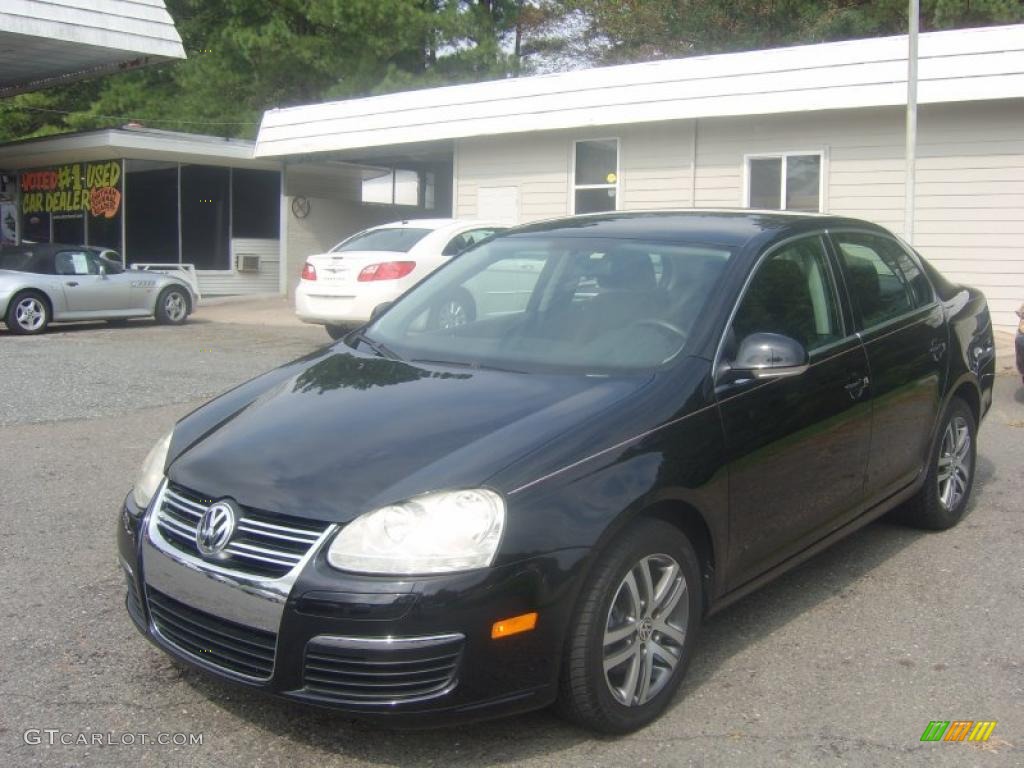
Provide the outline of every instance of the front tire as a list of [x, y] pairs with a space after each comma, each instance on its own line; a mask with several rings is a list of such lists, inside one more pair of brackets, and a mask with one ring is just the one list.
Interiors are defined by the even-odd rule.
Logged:
[[346, 327], [338, 325], [326, 325], [325, 327], [326, 331], [332, 340], [338, 341], [347, 334], [348, 330]]
[[683, 678], [700, 627], [703, 601], [699, 562], [691, 543], [681, 531], [664, 521], [645, 519], [631, 526], [598, 559], [583, 588], [566, 640], [557, 706], [563, 717], [587, 729], [606, 734], [624, 734], [645, 726], [664, 712]]
[[973, 413], [965, 401], [955, 397], [948, 406], [939, 429], [937, 441], [931, 452], [927, 475], [921, 488], [898, 512], [897, 519], [913, 526], [931, 530], [945, 530], [957, 524], [965, 513], [973, 486], [976, 463], [976, 439], [977, 427]]
[[28, 290], [16, 294], [10, 301], [5, 319], [5, 323], [10, 331], [17, 334], [30, 335], [42, 333], [47, 327], [51, 319], [50, 305], [44, 295], [37, 291]]
[[157, 300], [155, 315], [157, 322], [162, 324], [179, 325], [185, 322], [190, 310], [190, 302], [185, 290], [177, 287], [170, 287], [163, 290]]

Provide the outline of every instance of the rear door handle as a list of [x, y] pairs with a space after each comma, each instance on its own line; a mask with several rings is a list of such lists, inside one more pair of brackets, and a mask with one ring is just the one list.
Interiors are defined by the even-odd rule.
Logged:
[[946, 343], [938, 339], [933, 339], [929, 347], [929, 352], [935, 361], [939, 361], [945, 352], [946, 347]]
[[869, 377], [858, 374], [853, 376], [848, 384], [843, 386], [853, 400], [857, 400], [861, 398], [868, 387], [870, 383]]
[[69, 281], [65, 284], [71, 287], [75, 287], [79, 285], [80, 284], [76, 281]]

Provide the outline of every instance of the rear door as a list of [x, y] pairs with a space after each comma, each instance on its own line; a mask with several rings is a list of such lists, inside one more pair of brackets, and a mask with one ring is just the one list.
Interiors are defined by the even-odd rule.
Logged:
[[873, 411], [873, 433], [866, 488], [869, 502], [878, 502], [912, 481], [925, 463], [945, 384], [949, 346], [944, 314], [918, 262], [896, 239], [879, 233], [834, 231], [830, 234], [840, 259], [855, 313], [857, 327], [867, 353], [870, 370]]
[[780, 245], [761, 261], [737, 307], [719, 359], [728, 365], [745, 336], [756, 333], [778, 333], [799, 341], [808, 351], [810, 367], [798, 376], [769, 380], [740, 380], [718, 385], [717, 393], [727, 446], [730, 496], [730, 549], [727, 580], [738, 587], [833, 531], [853, 516], [862, 499], [871, 430], [871, 415], [866, 386], [867, 359], [862, 345], [850, 325], [823, 235], [811, 235]]

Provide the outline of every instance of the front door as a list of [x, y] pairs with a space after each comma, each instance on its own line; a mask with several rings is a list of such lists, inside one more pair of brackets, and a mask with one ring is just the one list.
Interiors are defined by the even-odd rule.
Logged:
[[831, 235], [841, 259], [871, 370], [874, 434], [867, 477], [867, 494], [872, 502], [880, 501], [911, 482], [923, 467], [931, 445], [932, 429], [938, 416], [948, 360], [948, 340], [942, 309], [935, 299], [931, 286], [913, 257], [894, 239], [879, 234], [852, 232], [838, 232]]
[[55, 257], [55, 271], [60, 277], [68, 311], [74, 313], [93, 313], [100, 314], [114, 310], [123, 310], [129, 308], [131, 303], [131, 285], [128, 281], [112, 279], [117, 276], [101, 275], [99, 258], [93, 253], [86, 251], [69, 250], [59, 252]]
[[718, 398], [727, 447], [730, 497], [730, 546], [727, 579], [731, 587], [740, 586], [828, 534], [849, 520], [862, 500], [871, 431], [867, 357], [842, 308], [830, 259], [822, 236], [814, 235], [783, 244], [761, 261], [736, 311], [721, 358], [727, 364], [744, 338], [753, 333], [778, 333], [796, 340], [808, 350], [810, 366], [802, 374], [782, 379], [737, 381], [718, 386]]

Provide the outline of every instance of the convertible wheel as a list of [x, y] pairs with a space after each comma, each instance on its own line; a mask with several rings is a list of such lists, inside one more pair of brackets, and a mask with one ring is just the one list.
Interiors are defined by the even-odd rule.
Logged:
[[24, 291], [17, 294], [11, 299], [5, 319], [6, 325], [13, 333], [22, 334], [38, 334], [45, 330], [50, 320], [50, 311], [48, 303], [43, 295], [35, 291]]
[[932, 530], [944, 530], [957, 524], [965, 513], [973, 486], [976, 457], [976, 424], [972, 411], [962, 399], [954, 398], [947, 407], [929, 463], [928, 475], [918, 493], [898, 510], [897, 518], [911, 525]]
[[175, 287], [165, 288], [158, 298], [155, 313], [157, 321], [162, 324], [182, 324], [189, 314], [189, 299], [184, 289]]
[[567, 640], [561, 675], [558, 708], [564, 717], [590, 730], [612, 734], [628, 733], [650, 723], [665, 710], [683, 677], [701, 621], [702, 600], [699, 563], [690, 541], [677, 528], [659, 520], [644, 520], [629, 529], [600, 557], [583, 589]]

